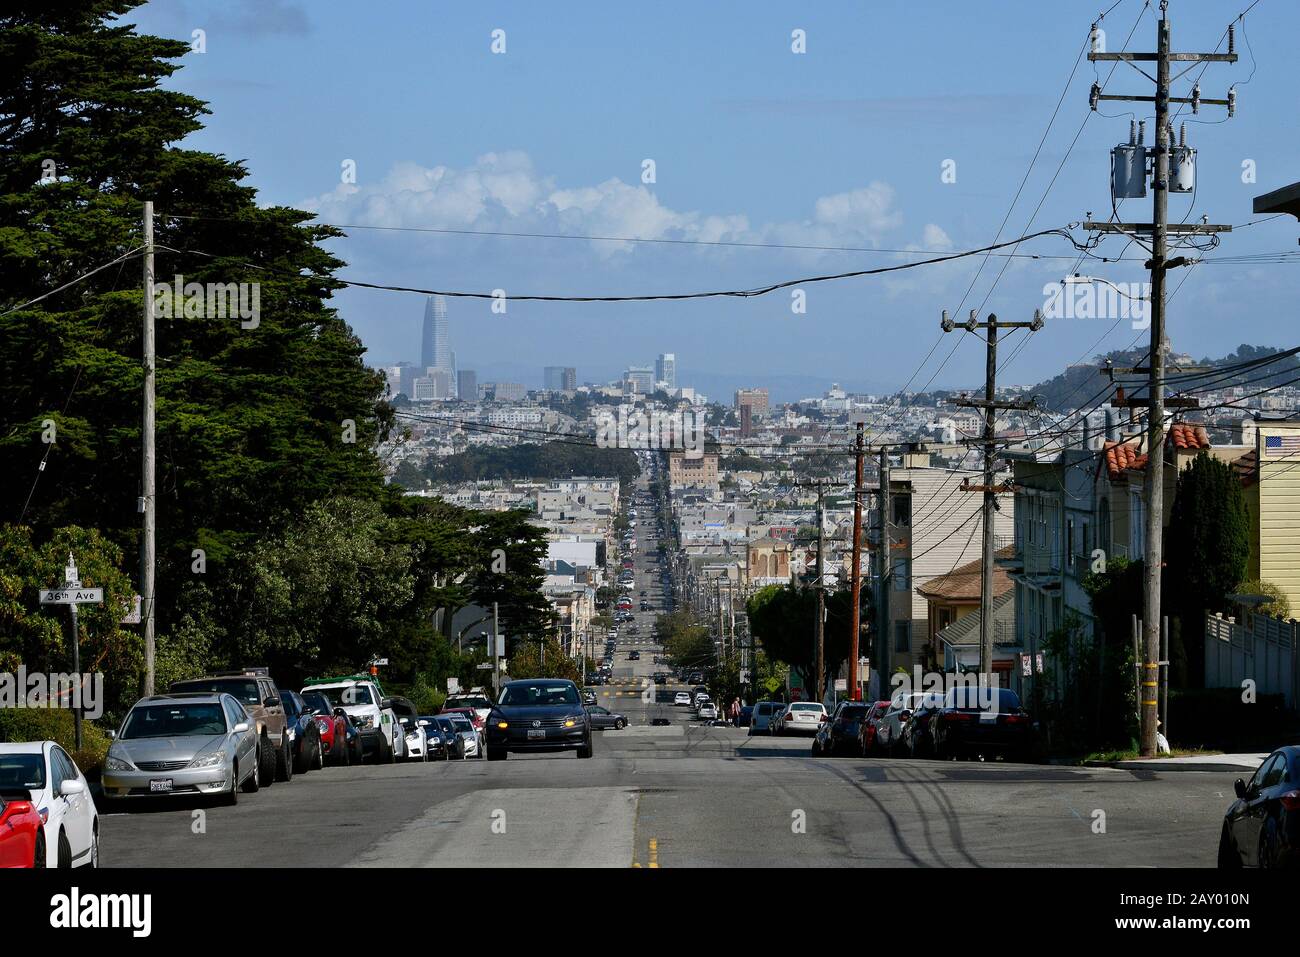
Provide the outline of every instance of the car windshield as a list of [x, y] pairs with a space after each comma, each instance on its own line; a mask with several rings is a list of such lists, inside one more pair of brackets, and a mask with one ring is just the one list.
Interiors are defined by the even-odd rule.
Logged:
[[302, 698], [307, 708], [326, 715], [332, 714], [333, 709], [335, 705], [325, 693], [317, 691], [303, 693]]
[[448, 717], [453, 728], [460, 730], [472, 730], [472, 725], [469, 720], [462, 714], [456, 714], [452, 713]]
[[234, 679], [200, 679], [177, 682], [170, 686], [173, 692], [194, 692], [199, 691], [228, 693], [246, 704], [261, 705], [257, 680]]
[[22, 791], [36, 791], [45, 788], [45, 763], [42, 754], [1, 754], [0, 759], [0, 794]]
[[841, 713], [841, 719], [848, 721], [857, 721], [862, 719], [867, 713], [867, 708], [864, 706], [845, 707]]
[[485, 697], [477, 696], [475, 697], [453, 697], [448, 699], [446, 703], [447, 707], [482, 709], [491, 709], [491, 702]]
[[547, 706], [580, 703], [576, 687], [570, 683], [550, 682], [537, 682], [533, 683], [507, 685], [502, 692], [500, 700], [501, 705], [526, 706]]
[[334, 706], [370, 705], [374, 703], [374, 699], [369, 687], [365, 685], [351, 685], [342, 687], [314, 688], [312, 690], [327, 696]]
[[223, 711], [219, 703], [173, 703], [138, 707], [132, 710], [123, 726], [121, 738], [125, 740], [203, 735], [217, 735], [226, 733], [226, 724]]

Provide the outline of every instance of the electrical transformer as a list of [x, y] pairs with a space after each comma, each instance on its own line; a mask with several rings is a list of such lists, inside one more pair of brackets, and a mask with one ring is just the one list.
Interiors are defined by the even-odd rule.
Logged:
[[1136, 124], [1131, 123], [1130, 143], [1117, 145], [1112, 151], [1112, 190], [1115, 200], [1146, 197], [1146, 181], [1147, 151], [1138, 134]]

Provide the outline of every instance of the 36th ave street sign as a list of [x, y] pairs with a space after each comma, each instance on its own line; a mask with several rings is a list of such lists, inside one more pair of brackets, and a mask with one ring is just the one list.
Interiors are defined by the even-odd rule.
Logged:
[[40, 604], [68, 605], [91, 604], [103, 603], [103, 588], [63, 588], [61, 589], [40, 589]]

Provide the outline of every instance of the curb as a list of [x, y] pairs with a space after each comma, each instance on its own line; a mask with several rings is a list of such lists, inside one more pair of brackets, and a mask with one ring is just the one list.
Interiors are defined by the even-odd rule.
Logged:
[[1103, 767], [1124, 770], [1140, 770], [1170, 772], [1181, 772], [1198, 771], [1202, 772], [1252, 774], [1258, 768], [1240, 764], [1225, 762], [1212, 762], [1186, 763], [1156, 760], [1133, 761], [1131, 760], [1106, 762], [1095, 761], [1082, 763], [1081, 767]]

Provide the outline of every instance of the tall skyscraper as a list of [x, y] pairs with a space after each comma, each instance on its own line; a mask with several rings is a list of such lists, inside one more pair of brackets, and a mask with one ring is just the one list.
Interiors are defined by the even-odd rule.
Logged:
[[427, 297], [424, 317], [420, 369], [435, 368], [453, 373], [453, 363], [450, 349], [446, 303], [445, 298], [441, 296]]
[[477, 401], [478, 397], [476, 370], [461, 370], [457, 371], [457, 396], [461, 401], [473, 402]]
[[677, 387], [675, 368], [675, 354], [660, 354], [655, 365], [655, 375], [656, 385], [663, 382], [663, 387], [670, 393], [675, 391]]
[[576, 369], [572, 367], [561, 367], [549, 366], [544, 368], [544, 387], [550, 391], [571, 391], [576, 390]]

